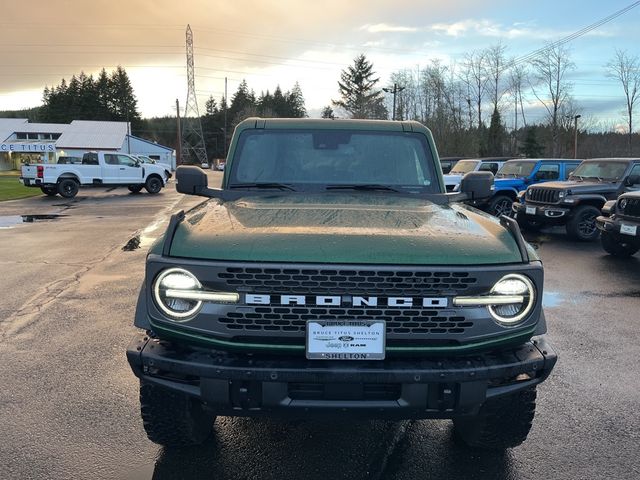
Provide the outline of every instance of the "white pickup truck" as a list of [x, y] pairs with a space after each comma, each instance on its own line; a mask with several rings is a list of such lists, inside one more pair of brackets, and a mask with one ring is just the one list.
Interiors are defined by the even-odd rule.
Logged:
[[156, 194], [164, 187], [171, 176], [171, 172], [163, 165], [142, 163], [135, 157], [120, 153], [98, 151], [85, 153], [80, 164], [48, 164], [26, 165], [22, 166], [20, 182], [29, 187], [39, 187], [45, 195], [54, 196], [58, 194], [66, 198], [74, 198], [81, 186], [127, 186], [130, 191], [135, 193], [140, 192], [144, 187], [149, 193]]

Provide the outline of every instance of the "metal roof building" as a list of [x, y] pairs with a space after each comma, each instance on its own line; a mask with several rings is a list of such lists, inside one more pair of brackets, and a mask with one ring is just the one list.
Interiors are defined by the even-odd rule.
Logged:
[[175, 168], [175, 159], [172, 148], [160, 145], [129, 134], [130, 125], [126, 122], [94, 121], [76, 120], [68, 124], [29, 123], [27, 119], [0, 119], [0, 170], [18, 170], [22, 163], [56, 163], [60, 157], [80, 157], [88, 151], [105, 150], [144, 155]]

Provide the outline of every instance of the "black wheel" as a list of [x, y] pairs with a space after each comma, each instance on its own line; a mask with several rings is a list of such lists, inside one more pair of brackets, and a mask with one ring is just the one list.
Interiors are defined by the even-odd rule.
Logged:
[[163, 184], [161, 179], [159, 178], [161, 177], [154, 176], [150, 176], [145, 183], [145, 188], [148, 193], [153, 194], [159, 193], [162, 188]]
[[62, 197], [67, 198], [71, 198], [75, 197], [78, 192], [79, 188], [78, 182], [74, 179], [68, 178], [64, 178], [58, 183], [57, 187], [57, 191]]
[[204, 410], [200, 401], [187, 395], [142, 382], [140, 386], [140, 394], [141, 414], [145, 430], [149, 439], [155, 443], [169, 447], [176, 447], [202, 444], [211, 434], [215, 415]]
[[634, 255], [640, 248], [640, 241], [630, 242], [625, 237], [625, 235], [620, 235], [607, 232], [601, 232], [601, 243], [604, 250], [611, 255], [619, 257], [628, 257]]
[[48, 196], [52, 197], [57, 195], [58, 191], [57, 187], [55, 186], [43, 186], [39, 188], [41, 189], [41, 191]]
[[492, 198], [488, 206], [487, 212], [499, 218], [501, 215], [505, 215], [509, 216], [512, 209], [512, 205], [514, 201], [512, 198], [506, 195], [497, 195], [493, 198]]
[[139, 193], [142, 189], [145, 186], [143, 185], [129, 185], [128, 188], [129, 191], [133, 193]]
[[535, 412], [536, 389], [533, 387], [508, 396], [502, 397], [487, 401], [476, 416], [454, 419], [454, 432], [458, 440], [470, 447], [484, 449], [501, 450], [518, 446], [525, 441], [531, 428]]
[[567, 234], [573, 239], [581, 241], [593, 241], [597, 239], [600, 231], [597, 229], [595, 220], [600, 214], [600, 210], [594, 206], [590, 205], [583, 205], [577, 207], [568, 221], [566, 225]]
[[544, 225], [540, 222], [536, 221], [527, 219], [523, 213], [519, 213], [517, 217], [517, 222], [519, 226], [522, 231], [536, 232], [540, 230]]

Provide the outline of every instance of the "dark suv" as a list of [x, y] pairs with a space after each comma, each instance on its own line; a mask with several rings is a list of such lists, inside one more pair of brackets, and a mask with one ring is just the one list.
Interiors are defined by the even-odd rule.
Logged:
[[610, 201], [606, 203], [602, 210], [602, 215], [596, 219], [596, 226], [601, 232], [601, 240], [604, 250], [614, 256], [627, 257], [636, 253], [640, 248], [640, 191], [622, 194], [617, 201]]
[[598, 238], [599, 232], [596, 226], [596, 218], [607, 201], [616, 199], [620, 195], [629, 191], [640, 190], [640, 158], [607, 158], [585, 160], [571, 175], [568, 181], [560, 182], [550, 182], [531, 186], [519, 195], [519, 200], [512, 205], [521, 228], [533, 230], [548, 225], [565, 225], [568, 236], [581, 241], [591, 241]]

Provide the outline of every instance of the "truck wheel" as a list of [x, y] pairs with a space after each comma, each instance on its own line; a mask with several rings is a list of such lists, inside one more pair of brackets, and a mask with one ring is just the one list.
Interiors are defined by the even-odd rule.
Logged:
[[509, 216], [512, 209], [513, 200], [511, 197], [504, 195], [496, 195], [490, 202], [488, 206], [488, 213], [500, 218], [501, 215], [505, 215]]
[[69, 178], [64, 178], [59, 182], [57, 186], [57, 190], [60, 195], [65, 198], [72, 198], [76, 196], [79, 189], [79, 185], [77, 181], [73, 179]]
[[139, 193], [142, 189], [145, 186], [141, 185], [129, 185], [128, 188], [129, 191], [133, 193]]
[[147, 192], [151, 194], [155, 194], [160, 192], [163, 186], [162, 181], [159, 177], [155, 176], [151, 176], [146, 180], [145, 184], [145, 188]]
[[41, 191], [48, 196], [52, 197], [57, 195], [58, 191], [56, 186], [44, 186], [40, 187]]
[[203, 443], [210, 435], [215, 417], [212, 413], [205, 411], [200, 401], [185, 394], [166, 389], [153, 385], [141, 382], [140, 387], [140, 394], [141, 414], [145, 430], [149, 439], [155, 443], [169, 447], [175, 447], [195, 445]]
[[518, 446], [525, 441], [531, 428], [535, 412], [536, 389], [534, 387], [510, 395], [489, 400], [481, 407], [477, 415], [472, 417], [461, 417], [454, 420], [454, 433], [457, 439], [470, 447], [484, 449], [501, 450]]
[[600, 210], [594, 206], [590, 205], [583, 205], [577, 207], [568, 221], [566, 225], [567, 234], [573, 239], [581, 241], [593, 241], [597, 239], [600, 231], [597, 229], [595, 220], [600, 214]]
[[601, 243], [604, 250], [611, 255], [619, 257], [628, 257], [634, 255], [640, 248], [640, 244], [626, 241], [623, 235], [619, 235], [607, 232], [601, 232]]

